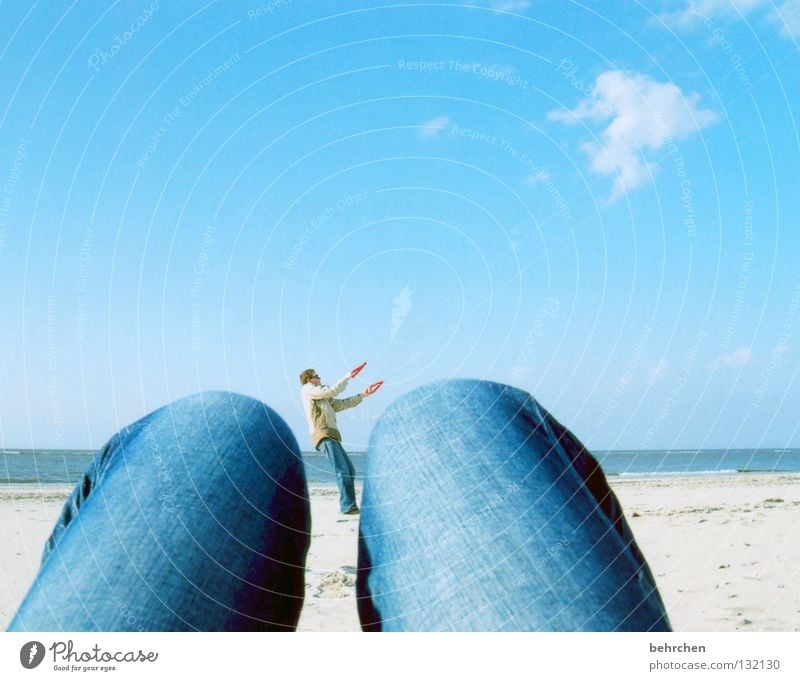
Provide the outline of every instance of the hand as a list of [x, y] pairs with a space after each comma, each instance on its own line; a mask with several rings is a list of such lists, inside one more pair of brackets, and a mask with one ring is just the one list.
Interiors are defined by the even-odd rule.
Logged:
[[360, 365], [351, 371], [350, 376], [350, 378], [354, 378], [364, 367], [367, 363], [368, 362], [365, 362]]
[[364, 396], [370, 396], [380, 388], [385, 381], [377, 381], [369, 386], [363, 393]]

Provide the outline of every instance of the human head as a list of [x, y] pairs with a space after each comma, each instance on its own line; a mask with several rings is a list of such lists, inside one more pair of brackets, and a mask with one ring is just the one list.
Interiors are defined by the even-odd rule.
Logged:
[[309, 382], [314, 378], [319, 379], [317, 372], [312, 368], [310, 368], [303, 371], [299, 377], [302, 386]]

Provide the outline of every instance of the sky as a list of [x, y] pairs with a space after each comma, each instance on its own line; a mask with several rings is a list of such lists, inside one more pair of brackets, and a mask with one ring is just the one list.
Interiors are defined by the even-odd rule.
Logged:
[[258, 397], [284, 416], [304, 451], [311, 448], [299, 395], [299, 372], [313, 366], [331, 384], [364, 360], [370, 363], [342, 396], [384, 379], [381, 391], [339, 418], [346, 449], [364, 450], [374, 423], [391, 401], [420, 385], [446, 378], [472, 377], [521, 386], [592, 449], [800, 448], [797, 414], [800, 395], [800, 229], [800, 132], [800, 0], [667, 0], [643, 3], [502, 0], [463, 2], [195, 2], [10, 2], [0, 4], [0, 372], [0, 446], [14, 448], [99, 448], [115, 431], [172, 400], [203, 390], [229, 390]]

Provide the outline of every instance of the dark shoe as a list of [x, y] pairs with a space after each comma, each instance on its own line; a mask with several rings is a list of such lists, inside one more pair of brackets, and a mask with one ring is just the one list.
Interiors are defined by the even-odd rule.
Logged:
[[356, 506], [342, 512], [343, 514], [350, 515], [358, 514], [360, 513], [360, 509]]

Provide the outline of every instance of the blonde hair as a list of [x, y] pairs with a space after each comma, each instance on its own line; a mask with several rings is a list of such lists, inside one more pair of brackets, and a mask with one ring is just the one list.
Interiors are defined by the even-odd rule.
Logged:
[[310, 368], [305, 370], [301, 373], [299, 377], [300, 379], [301, 385], [304, 385], [310, 381], [312, 377], [318, 373], [312, 368]]

